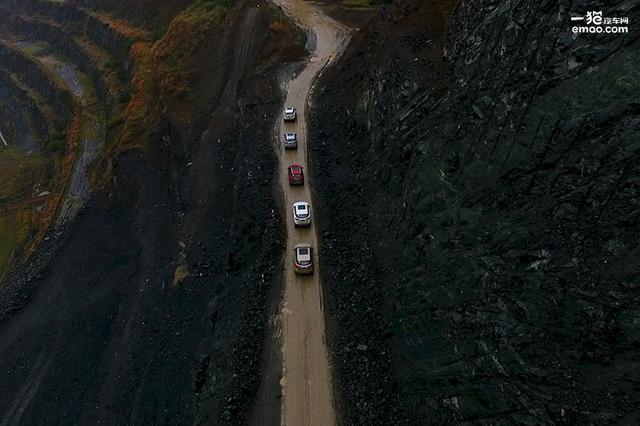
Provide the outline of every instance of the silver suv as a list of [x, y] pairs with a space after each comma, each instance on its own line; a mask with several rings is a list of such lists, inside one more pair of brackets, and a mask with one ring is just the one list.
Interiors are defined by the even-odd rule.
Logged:
[[297, 148], [297, 134], [292, 132], [289, 132], [284, 134], [284, 147], [287, 149], [293, 149]]

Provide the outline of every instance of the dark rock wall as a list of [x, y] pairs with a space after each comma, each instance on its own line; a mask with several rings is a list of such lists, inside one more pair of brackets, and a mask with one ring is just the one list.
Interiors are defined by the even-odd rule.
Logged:
[[329, 316], [336, 321], [331, 338], [344, 420], [346, 424], [433, 423], [472, 421], [503, 423], [637, 422], [638, 418], [638, 347], [640, 330], [638, 250], [640, 149], [638, 144], [640, 104], [638, 26], [629, 25], [629, 35], [571, 35], [570, 16], [602, 9], [605, 16], [628, 16], [631, 22], [640, 20], [637, 6], [621, 2], [546, 1], [536, 2], [462, 0], [439, 32], [428, 10], [440, 10], [445, 2], [398, 2], [356, 39], [344, 58], [320, 81], [314, 104], [312, 156], [320, 224], [323, 231], [321, 247]]

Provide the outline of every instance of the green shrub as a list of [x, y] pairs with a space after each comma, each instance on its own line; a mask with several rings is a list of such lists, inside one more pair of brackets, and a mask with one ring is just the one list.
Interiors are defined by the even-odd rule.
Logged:
[[166, 28], [159, 28], [155, 30], [153, 36], [153, 40], [154, 42], [159, 40], [163, 38], [165, 36], [166, 32]]
[[123, 124], [125, 120], [125, 113], [121, 113], [111, 119], [108, 124], [108, 129], [110, 130], [115, 128]]
[[66, 132], [57, 130], [53, 130], [49, 135], [49, 139], [47, 145], [48, 149], [53, 153], [63, 153], [66, 148], [66, 136], [67, 138]]
[[118, 101], [121, 103], [128, 103], [131, 99], [132, 95], [131, 93], [131, 89], [128, 87], [122, 91], [119, 95], [118, 97]]

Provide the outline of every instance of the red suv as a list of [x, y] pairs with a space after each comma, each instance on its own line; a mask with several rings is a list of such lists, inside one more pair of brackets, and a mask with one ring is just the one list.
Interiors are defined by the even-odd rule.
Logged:
[[303, 167], [299, 164], [293, 164], [288, 167], [288, 180], [291, 185], [300, 185], [304, 184], [304, 180]]

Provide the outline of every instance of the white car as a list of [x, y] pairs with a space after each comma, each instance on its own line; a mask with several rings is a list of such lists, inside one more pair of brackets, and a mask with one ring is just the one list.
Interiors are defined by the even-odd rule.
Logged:
[[292, 107], [285, 107], [283, 115], [284, 121], [295, 121], [296, 119], [296, 109]]
[[297, 148], [297, 134], [292, 132], [289, 132], [284, 134], [284, 144], [285, 148], [289, 149], [293, 149]]
[[294, 269], [297, 274], [312, 274], [314, 269], [313, 260], [313, 247], [309, 244], [303, 243], [295, 246], [294, 251]]
[[305, 202], [295, 202], [292, 207], [293, 211], [293, 221], [296, 226], [310, 226], [311, 222], [311, 208], [309, 203]]

